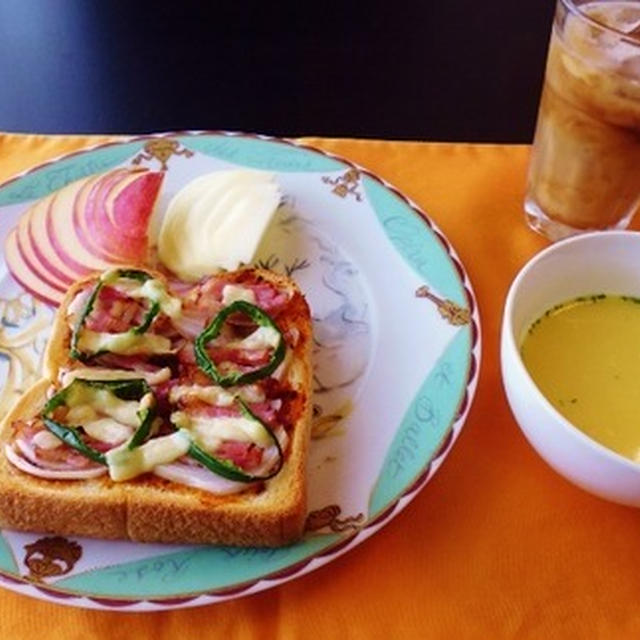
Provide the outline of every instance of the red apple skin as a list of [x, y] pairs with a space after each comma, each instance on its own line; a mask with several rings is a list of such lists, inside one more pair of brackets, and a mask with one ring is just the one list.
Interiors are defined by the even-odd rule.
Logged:
[[16, 227], [9, 234], [5, 243], [5, 256], [8, 268], [15, 280], [35, 297], [52, 306], [58, 306], [71, 283], [89, 274], [124, 263], [144, 263], [148, 256], [148, 227], [155, 203], [165, 174], [144, 169], [116, 169], [106, 173], [88, 177], [70, 184], [34, 204], [23, 214]]
[[[51, 262], [43, 251], [41, 242], [39, 243], [33, 231], [32, 225], [30, 220], [28, 228], [28, 237], [31, 248], [44, 269], [48, 271], [51, 275], [55, 277], [57, 281], [66, 283], [67, 286], [80, 277], [76, 274], [73, 279], [60, 270]], [[46, 236], [46, 227], [45, 229], [45, 238]]]
[[134, 237], [146, 237], [154, 204], [158, 196], [165, 174], [161, 172], [146, 171], [128, 185], [116, 197], [113, 208], [108, 211], [112, 225], [116, 229], [124, 229], [127, 235]]
[[42, 272], [42, 266], [38, 267], [30, 258], [20, 241], [18, 234], [16, 232], [15, 241], [15, 245], [21, 260], [24, 265], [25, 269], [29, 271], [34, 277], [42, 281], [45, 285], [62, 293], [68, 288], [60, 284], [48, 277], [47, 272]]
[[98, 248], [98, 255], [122, 262], [143, 262], [147, 259], [148, 245], [147, 231], [154, 204], [164, 177], [162, 173], [142, 170], [119, 175], [116, 180], [102, 183], [89, 200], [85, 211], [84, 224], [81, 219], [81, 226], [94, 246]]
[[99, 213], [109, 193], [120, 181], [128, 176], [128, 171], [124, 169], [118, 169], [102, 175], [100, 179], [93, 184], [89, 192], [83, 207], [75, 208], [73, 214], [74, 227], [78, 238], [86, 250], [97, 258], [112, 263], [119, 263], [123, 261], [118, 251], [109, 251], [104, 248], [100, 240], [101, 235], [105, 232], [104, 225], [100, 219], [103, 213]]
[[67, 288], [69, 283], [59, 278], [55, 274], [48, 270], [46, 266], [40, 259], [39, 253], [32, 244], [30, 239], [29, 230], [30, 221], [35, 211], [41, 209], [46, 208], [47, 204], [45, 201], [35, 206], [29, 208], [21, 217], [17, 226], [15, 240], [17, 248], [26, 267], [34, 274], [45, 282], [50, 287], [63, 291]]
[[71, 271], [76, 274], [76, 280], [96, 271], [110, 268], [114, 262], [102, 260], [86, 249], [79, 241], [75, 220], [77, 207], [82, 203], [87, 191], [91, 189], [94, 183], [100, 180], [102, 176], [93, 176], [66, 186], [56, 194], [56, 201], [51, 203], [46, 220], [46, 232], [49, 243], [53, 248], [60, 261]]
[[63, 262], [59, 257], [49, 238], [46, 227], [50, 209], [59, 194], [56, 192], [37, 202], [22, 216], [19, 222], [18, 240], [21, 241], [20, 228], [26, 220], [27, 226], [28, 241], [44, 270], [49, 273], [51, 278], [66, 288], [79, 277], [78, 273]]
[[158, 172], [147, 172], [139, 176], [131, 176], [128, 180], [124, 180], [114, 189], [105, 203], [105, 210], [110, 224], [105, 225], [105, 232], [98, 237], [102, 245], [106, 248], [114, 246], [116, 242], [122, 259], [131, 262], [143, 262], [147, 259], [148, 245], [148, 239], [147, 232], [155, 201], [164, 175]]
[[[56, 254], [67, 267], [77, 273], [76, 278], [83, 277], [95, 271], [109, 268], [116, 264], [145, 262], [148, 250], [146, 230], [164, 174], [145, 170], [116, 169], [110, 172], [89, 178], [78, 184], [72, 206], [69, 206], [68, 198], [58, 206], [58, 202], [52, 203], [47, 220], [47, 234]], [[129, 220], [139, 220], [137, 229], [144, 229], [145, 234], [132, 240], [127, 233], [102, 223], [107, 220], [112, 198], [118, 208], [130, 207]], [[128, 195], [131, 184], [135, 189], [133, 198]], [[121, 250], [123, 246], [127, 247], [126, 251]]]
[[64, 293], [57, 290], [44, 283], [42, 279], [33, 273], [24, 262], [17, 246], [17, 240], [16, 229], [13, 229], [7, 237], [5, 244], [5, 257], [8, 268], [12, 276], [18, 283], [22, 287], [36, 298], [53, 307], [58, 307], [64, 297]]

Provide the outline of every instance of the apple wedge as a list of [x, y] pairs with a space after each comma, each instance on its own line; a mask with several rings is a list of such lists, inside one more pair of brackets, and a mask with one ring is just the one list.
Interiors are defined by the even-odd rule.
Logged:
[[163, 177], [163, 173], [141, 170], [119, 173], [95, 186], [86, 207], [78, 210], [80, 221], [80, 232], [97, 248], [96, 253], [103, 258], [115, 261], [137, 263], [147, 260], [148, 244], [148, 227], [153, 208]]
[[118, 182], [106, 197], [104, 206], [95, 210], [104, 231], [98, 235], [100, 245], [107, 250], [112, 250], [111, 247], [117, 247], [121, 260], [134, 263], [146, 260], [148, 249], [148, 228], [153, 208], [164, 174], [148, 171], [137, 175], [132, 173]]
[[82, 178], [39, 200], [26, 210], [6, 240], [6, 261], [9, 269], [16, 280], [36, 297], [50, 304], [57, 305], [70, 284], [91, 273], [125, 263], [145, 264], [148, 254], [148, 226], [164, 174], [143, 169], [120, 168], [108, 172]]
[[[127, 236], [137, 238], [147, 235], [150, 217], [164, 176], [163, 172], [154, 172], [146, 171], [143, 175], [130, 173], [127, 179], [119, 185], [119, 189], [108, 198], [114, 203], [112, 207], [107, 207], [109, 221], [116, 230], [124, 229]], [[142, 211], [146, 216], [141, 215]]]
[[72, 183], [33, 205], [29, 211], [25, 212], [19, 222], [18, 229], [26, 217], [28, 221], [28, 230], [31, 244], [43, 265], [52, 276], [56, 276], [59, 281], [66, 283], [66, 287], [87, 273], [77, 262], [67, 259], [66, 253], [55, 242], [55, 237], [50, 234], [48, 227], [51, 216], [52, 208], [60, 209], [67, 206], [68, 201], [77, 188], [77, 183]]
[[[94, 256], [93, 260], [104, 261], [111, 263], [121, 261], [117, 251], [111, 252], [103, 248], [98, 238], [100, 232], [100, 224], [96, 222], [95, 210], [99, 208], [99, 202], [103, 202], [109, 192], [128, 172], [124, 169], [117, 169], [99, 176], [79, 194], [76, 204], [73, 209], [73, 223], [78, 239], [88, 254]], [[92, 260], [87, 257], [87, 261]]]
[[[96, 270], [103, 270], [122, 263], [142, 263], [146, 261], [148, 249], [147, 228], [164, 174], [145, 170], [116, 169], [112, 171], [85, 179], [72, 190], [66, 187], [58, 193], [56, 201], [49, 211], [47, 222], [48, 236], [60, 258], [71, 268], [83, 275]], [[127, 220], [132, 224], [133, 234], [126, 228], [113, 229], [109, 222], [109, 207], [127, 207]], [[143, 185], [140, 189], [139, 180]]]
[[16, 242], [18, 250], [26, 267], [50, 286], [61, 291], [66, 290], [72, 281], [62, 273], [52, 268], [41, 250], [39, 243], [33, 242], [30, 232], [31, 221], [35, 214], [40, 215], [48, 208], [51, 196], [39, 201], [25, 212], [19, 220], [16, 230]]
[[5, 259], [10, 272], [14, 278], [22, 287], [36, 298], [52, 306], [58, 306], [64, 297], [66, 291], [57, 289], [52, 287], [30, 269], [23, 259], [18, 247], [17, 236], [17, 232], [14, 228], [9, 234], [5, 242]]
[[113, 266], [117, 262], [113, 259], [106, 259], [97, 254], [97, 246], [92, 242], [88, 233], [84, 229], [82, 225], [84, 218], [83, 212], [87, 209], [92, 193], [105, 181], [114, 179], [110, 173], [95, 175], [81, 181], [73, 183], [58, 192], [57, 206], [51, 208], [47, 217], [47, 234], [58, 256], [67, 266], [83, 276], [97, 270], [104, 270]]

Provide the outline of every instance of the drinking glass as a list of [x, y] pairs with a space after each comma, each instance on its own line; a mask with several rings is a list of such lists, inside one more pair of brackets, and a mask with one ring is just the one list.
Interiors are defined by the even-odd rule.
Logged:
[[640, 201], [640, 0], [610, 1], [557, 0], [545, 76], [529, 170], [525, 204], [526, 220], [532, 228], [554, 240], [588, 230], [623, 228], [627, 226]]

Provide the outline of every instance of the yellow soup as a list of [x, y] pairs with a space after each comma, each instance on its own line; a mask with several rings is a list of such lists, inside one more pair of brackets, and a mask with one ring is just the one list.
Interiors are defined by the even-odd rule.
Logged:
[[526, 367], [539, 389], [560, 413], [589, 436], [611, 449], [634, 460], [640, 461], [640, 299], [626, 297], [598, 295], [576, 299], [551, 309], [532, 325], [522, 343], [521, 352]]

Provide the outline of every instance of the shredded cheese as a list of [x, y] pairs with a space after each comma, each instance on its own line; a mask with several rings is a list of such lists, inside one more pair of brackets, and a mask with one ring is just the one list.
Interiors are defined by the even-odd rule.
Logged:
[[88, 353], [95, 353], [99, 351], [106, 351], [117, 354], [124, 355], [154, 354], [171, 353], [171, 341], [166, 337], [149, 333], [137, 334], [130, 332], [112, 334], [92, 331], [85, 328], [81, 333], [77, 345], [79, 350]]

